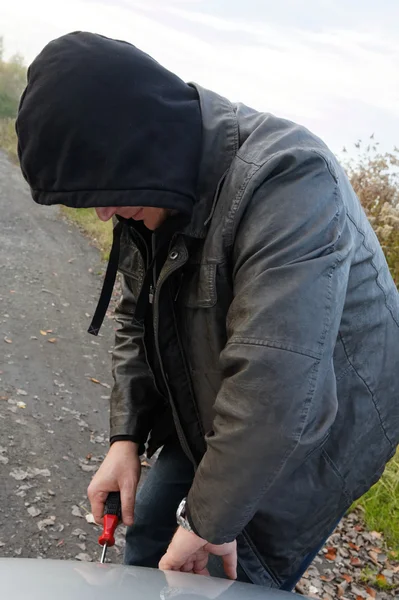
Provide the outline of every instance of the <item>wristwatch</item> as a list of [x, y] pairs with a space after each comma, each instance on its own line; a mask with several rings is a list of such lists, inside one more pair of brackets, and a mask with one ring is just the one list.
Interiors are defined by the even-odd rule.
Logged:
[[180, 526], [187, 531], [192, 532], [193, 532], [193, 530], [186, 516], [186, 503], [187, 499], [185, 498], [184, 498], [179, 505], [178, 509], [177, 510], [176, 517], [178, 525]]

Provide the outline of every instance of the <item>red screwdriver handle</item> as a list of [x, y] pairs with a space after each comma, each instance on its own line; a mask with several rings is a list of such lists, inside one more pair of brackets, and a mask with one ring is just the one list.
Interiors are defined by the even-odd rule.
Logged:
[[110, 547], [115, 544], [115, 531], [121, 519], [121, 500], [119, 492], [112, 492], [108, 494], [104, 509], [104, 514], [103, 531], [98, 540], [99, 544], [102, 545], [108, 544], [106, 545]]

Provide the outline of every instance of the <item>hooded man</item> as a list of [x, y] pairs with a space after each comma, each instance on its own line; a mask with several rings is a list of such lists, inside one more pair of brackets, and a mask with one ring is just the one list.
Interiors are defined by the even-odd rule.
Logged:
[[[108, 492], [121, 491], [123, 520], [128, 526], [125, 562], [131, 564], [207, 574], [208, 555], [222, 556], [225, 574], [235, 579], [238, 551], [238, 580], [291, 590], [346, 510], [377, 481], [398, 446], [399, 433], [399, 297], [379, 243], [342, 168], [323, 142], [301, 126], [230, 101], [195, 84], [187, 84], [132, 45], [89, 33], [76, 32], [49, 43], [31, 65], [17, 120], [20, 165], [37, 204], [95, 208], [101, 220], [115, 219], [114, 239], [101, 297], [89, 331], [97, 334], [106, 311], [118, 267], [124, 289], [116, 314], [117, 329], [113, 357], [110, 450], [88, 489], [95, 520], [100, 521]], [[162, 447], [161, 454], [136, 498], [141, 454], [146, 443], [149, 456]]]

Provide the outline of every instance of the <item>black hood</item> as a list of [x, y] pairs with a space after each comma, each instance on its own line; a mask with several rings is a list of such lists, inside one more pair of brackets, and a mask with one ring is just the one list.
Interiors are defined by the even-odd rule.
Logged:
[[195, 198], [201, 147], [201, 117], [197, 92], [146, 54], [128, 43], [85, 32], [76, 32], [64, 36], [48, 44], [28, 69], [28, 85], [22, 97], [17, 121], [18, 149], [22, 172], [30, 186], [34, 200], [42, 205], [59, 204], [79, 208], [106, 206], [151, 206], [176, 209], [190, 214]]
[[[196, 190], [201, 150], [201, 114], [197, 92], [146, 54], [128, 43], [85, 32], [76, 32], [62, 37], [48, 44], [28, 69], [28, 86], [22, 96], [17, 120], [18, 150], [22, 172], [30, 186], [33, 198], [39, 205], [61, 204], [76, 208], [111, 206], [150, 206], [177, 210], [181, 217], [189, 218], [196, 200]], [[89, 331], [97, 336], [108, 307], [118, 268], [122, 220], [115, 227], [112, 247], [101, 294]], [[147, 302], [147, 292], [144, 285], [140, 305]]]

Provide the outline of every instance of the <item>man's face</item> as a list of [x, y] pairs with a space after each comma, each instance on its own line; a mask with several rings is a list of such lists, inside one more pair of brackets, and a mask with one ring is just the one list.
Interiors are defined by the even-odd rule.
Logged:
[[114, 215], [118, 215], [126, 219], [142, 220], [147, 228], [152, 231], [156, 230], [161, 225], [168, 215], [168, 211], [162, 208], [148, 207], [99, 207], [95, 209], [99, 219], [105, 222], [111, 219]]

